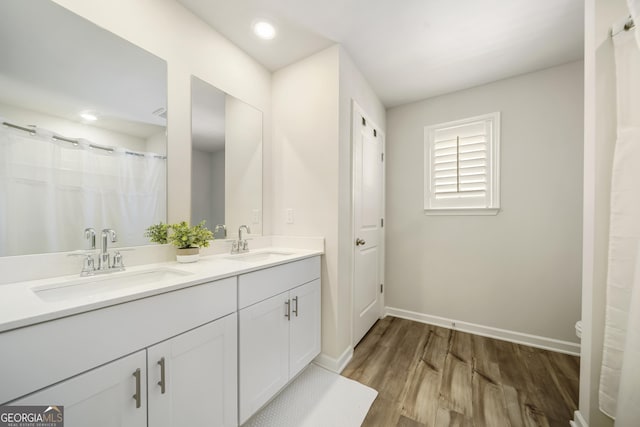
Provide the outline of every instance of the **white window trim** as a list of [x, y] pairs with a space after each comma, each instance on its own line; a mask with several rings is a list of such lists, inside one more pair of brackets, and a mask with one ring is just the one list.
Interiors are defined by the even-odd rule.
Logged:
[[[486, 114], [454, 121], [427, 126], [424, 129], [424, 211], [426, 215], [497, 215], [500, 209], [500, 112], [493, 112], [495, 113]], [[431, 188], [432, 175], [431, 170], [432, 161], [431, 156], [431, 148], [433, 143], [432, 136], [435, 130], [439, 129], [467, 124], [476, 121], [489, 121], [491, 124], [491, 138], [488, 142], [490, 150], [489, 163], [489, 171], [487, 175], [491, 182], [489, 182], [490, 202], [488, 207], [466, 207], [462, 206], [432, 207], [431, 204], [432, 199]]]

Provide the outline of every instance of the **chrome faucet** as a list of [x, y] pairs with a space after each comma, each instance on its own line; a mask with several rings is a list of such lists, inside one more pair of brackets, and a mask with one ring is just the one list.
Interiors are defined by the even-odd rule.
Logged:
[[233, 242], [231, 252], [233, 254], [245, 252], [249, 251], [248, 245], [248, 241], [245, 239], [243, 239], [243, 228], [247, 233], [251, 233], [250, 228], [246, 225], [241, 225], [238, 230], [238, 240]]
[[213, 232], [214, 236], [218, 233], [218, 231], [222, 230], [223, 234], [223, 238], [227, 239], [227, 230], [225, 225], [223, 224], [216, 224]]
[[101, 252], [99, 258], [98, 266], [98, 270], [102, 271], [107, 270], [111, 268], [110, 261], [110, 255], [108, 251], [108, 238], [110, 238], [112, 243], [115, 243], [117, 240], [117, 235], [115, 231], [111, 229], [103, 229], [101, 234], [102, 238], [102, 243]]
[[107, 273], [117, 271], [124, 271], [125, 267], [123, 261], [120, 251], [115, 251], [113, 255], [113, 260], [111, 263], [111, 255], [108, 250], [108, 246], [109, 238], [113, 244], [117, 241], [117, 235], [115, 231], [111, 229], [103, 229], [101, 234], [102, 240], [102, 245], [100, 253], [98, 255], [98, 267], [95, 268], [94, 258], [96, 247], [96, 233], [94, 228], [86, 228], [84, 231], [85, 238], [90, 241], [91, 250], [81, 250], [68, 254], [74, 256], [84, 256], [83, 267], [80, 275], [84, 277]]

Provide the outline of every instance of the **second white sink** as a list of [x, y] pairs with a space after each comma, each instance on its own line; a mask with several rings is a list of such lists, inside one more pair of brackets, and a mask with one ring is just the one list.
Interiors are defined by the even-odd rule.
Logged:
[[242, 254], [232, 255], [228, 256], [227, 259], [242, 261], [247, 262], [258, 262], [270, 260], [274, 261], [278, 259], [283, 258], [294, 254], [291, 252], [269, 251], [265, 251], [263, 252], [251, 252]]
[[153, 269], [131, 272], [115, 273], [103, 275], [98, 275], [55, 283], [33, 288], [32, 290], [42, 301], [52, 302], [79, 298], [102, 294], [117, 290], [121, 290], [125, 288], [133, 288], [193, 274], [189, 272], [168, 268]]

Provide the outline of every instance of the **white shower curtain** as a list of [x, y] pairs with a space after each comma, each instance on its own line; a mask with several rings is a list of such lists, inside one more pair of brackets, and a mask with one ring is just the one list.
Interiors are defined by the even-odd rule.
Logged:
[[617, 139], [615, 147], [611, 187], [611, 206], [605, 332], [602, 367], [600, 382], [600, 409], [608, 415], [615, 418], [617, 427], [640, 427], [640, 188], [640, 50], [635, 38], [637, 28], [632, 30], [620, 32], [614, 36], [617, 90]]
[[39, 128], [34, 136], [22, 130], [0, 126], [0, 256], [66, 251], [87, 248], [83, 230], [90, 226], [98, 232], [104, 228], [111, 228], [117, 231], [120, 239], [133, 246], [148, 243], [143, 235], [144, 229], [150, 225], [166, 218], [166, 160], [150, 154], [141, 156], [129, 154], [123, 149], [115, 149], [112, 153], [90, 147], [88, 141], [82, 141], [77, 145], [52, 139], [53, 134]]

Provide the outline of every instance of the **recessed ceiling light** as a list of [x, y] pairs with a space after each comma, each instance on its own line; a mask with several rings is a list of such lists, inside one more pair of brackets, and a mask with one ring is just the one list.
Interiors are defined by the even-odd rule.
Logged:
[[81, 113], [80, 116], [83, 119], [87, 121], [95, 121], [98, 119], [96, 115], [89, 113]]
[[270, 23], [261, 19], [260, 21], [256, 21], [253, 25], [253, 30], [256, 35], [260, 38], [266, 40], [270, 40], [274, 38], [276, 34], [276, 30], [274, 26]]

